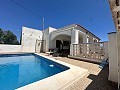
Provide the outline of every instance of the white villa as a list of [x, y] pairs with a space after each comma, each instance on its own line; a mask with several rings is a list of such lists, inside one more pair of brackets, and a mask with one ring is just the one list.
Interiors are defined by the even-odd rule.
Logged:
[[24, 27], [22, 29], [22, 39], [21, 50], [24, 52], [36, 52], [38, 53], [42, 51], [45, 52], [49, 52], [49, 50], [57, 48], [62, 49], [67, 53], [70, 54], [70, 45], [73, 44], [91, 43], [95, 42], [99, 42], [100, 40], [100, 38], [99, 38], [92, 33], [81, 26], [77, 24], [72, 24], [74, 25], [71, 25], [58, 29], [50, 27], [46, 29], [43, 31], [30, 28]]
[[[91, 74], [90, 77], [86, 77], [89, 78], [91, 80], [89, 84], [92, 83], [91, 85], [95, 86], [98, 89], [94, 84], [96, 84], [96, 80], [95, 81], [93, 77], [95, 77], [100, 76], [100, 72], [104, 67], [105, 65], [106, 67], [109, 63], [109, 76], [106, 76], [111, 83], [111, 81], [117, 83], [118, 83], [118, 90], [120, 87], [120, 0], [109, 0], [109, 2], [113, 18], [115, 26], [117, 31], [108, 33], [108, 42], [100, 42], [100, 38], [95, 35], [91, 32], [86, 29], [80, 25], [78, 24], [74, 24], [66, 26], [62, 28], [56, 29], [57, 28], [48, 27], [47, 29], [43, 30], [39, 30], [31, 28], [26, 27], [22, 27], [21, 38], [21, 45], [12, 45], [0, 44], [0, 53], [3, 54], [23, 53], [34, 53], [38, 54], [42, 52], [46, 53], [54, 53], [53, 51], [56, 49], [63, 53], [62, 54], [71, 58], [83, 60], [93, 62], [101, 64], [98, 66], [98, 64], [95, 65], [97, 65], [96, 67], [100, 69], [100, 71], [97, 69], [97, 74]], [[91, 63], [86, 65], [90, 65], [89, 67], [91, 68]], [[68, 76], [69, 72], [66, 76], [67, 78]], [[103, 67], [102, 68], [99, 66], [101, 65]], [[73, 77], [77, 75], [75, 74], [74, 74]], [[107, 83], [109, 82], [105, 82], [108, 84], [104, 84], [107, 85], [109, 84]], [[110, 88], [108, 87], [106, 86], [106, 88]], [[44, 53], [40, 54], [42, 55]], [[76, 70], [76, 69], [77, 68], [73, 69]], [[103, 78], [104, 76], [104, 75], [102, 76]], [[105, 79], [105, 80], [107, 81], [107, 79]], [[97, 83], [98, 84], [102, 83], [100, 82], [101, 83]], [[94, 64], [93, 67], [94, 69]], [[82, 68], [80, 71], [81, 72]], [[104, 80], [104, 79], [100, 79], [103, 80]]]

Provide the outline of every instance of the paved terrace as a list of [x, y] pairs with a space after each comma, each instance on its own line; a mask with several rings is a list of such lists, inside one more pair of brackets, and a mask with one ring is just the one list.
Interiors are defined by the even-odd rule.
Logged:
[[[81, 79], [79, 79], [73, 83], [69, 86], [62, 89], [63, 90], [116, 90], [117, 88], [116, 86], [109, 83], [108, 80], [108, 67], [107, 67], [103, 70], [100, 69], [98, 64], [91, 63], [80, 60], [77, 60], [64, 57], [56, 57], [48, 56], [54, 58], [57, 60], [59, 60], [73, 65], [83, 68], [87, 69], [90, 73], [90, 75]], [[46, 54], [42, 53], [42, 55], [49, 56]]]

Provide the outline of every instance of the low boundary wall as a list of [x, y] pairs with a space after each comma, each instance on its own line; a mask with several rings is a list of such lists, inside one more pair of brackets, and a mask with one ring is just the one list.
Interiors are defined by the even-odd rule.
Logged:
[[0, 53], [4, 53], [15, 52], [21, 52], [21, 45], [10, 45], [4, 44], [0, 44]]

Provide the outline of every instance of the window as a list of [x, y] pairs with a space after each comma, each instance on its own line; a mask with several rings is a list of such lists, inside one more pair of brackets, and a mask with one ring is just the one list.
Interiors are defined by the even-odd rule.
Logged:
[[119, 20], [118, 19], [118, 24], [120, 24]]
[[118, 26], [118, 29], [120, 29], [120, 26]]
[[116, 0], [116, 6], [119, 6], [119, 0]]
[[96, 38], [95, 40], [94, 38], [94, 42], [97, 42]]
[[69, 46], [70, 45], [69, 41], [63, 41], [63, 45], [65, 46]]
[[117, 14], [117, 18], [119, 18], [119, 14], [120, 12], [118, 10]]

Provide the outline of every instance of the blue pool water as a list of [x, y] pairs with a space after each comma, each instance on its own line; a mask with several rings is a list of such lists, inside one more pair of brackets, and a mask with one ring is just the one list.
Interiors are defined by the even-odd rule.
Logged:
[[37, 55], [33, 54], [17, 54], [13, 55], [0, 55], [0, 90], [13, 90], [17, 88], [21, 87], [34, 82], [48, 77], [61, 72], [66, 70], [70, 68], [67, 67], [62, 65], [47, 59]]

